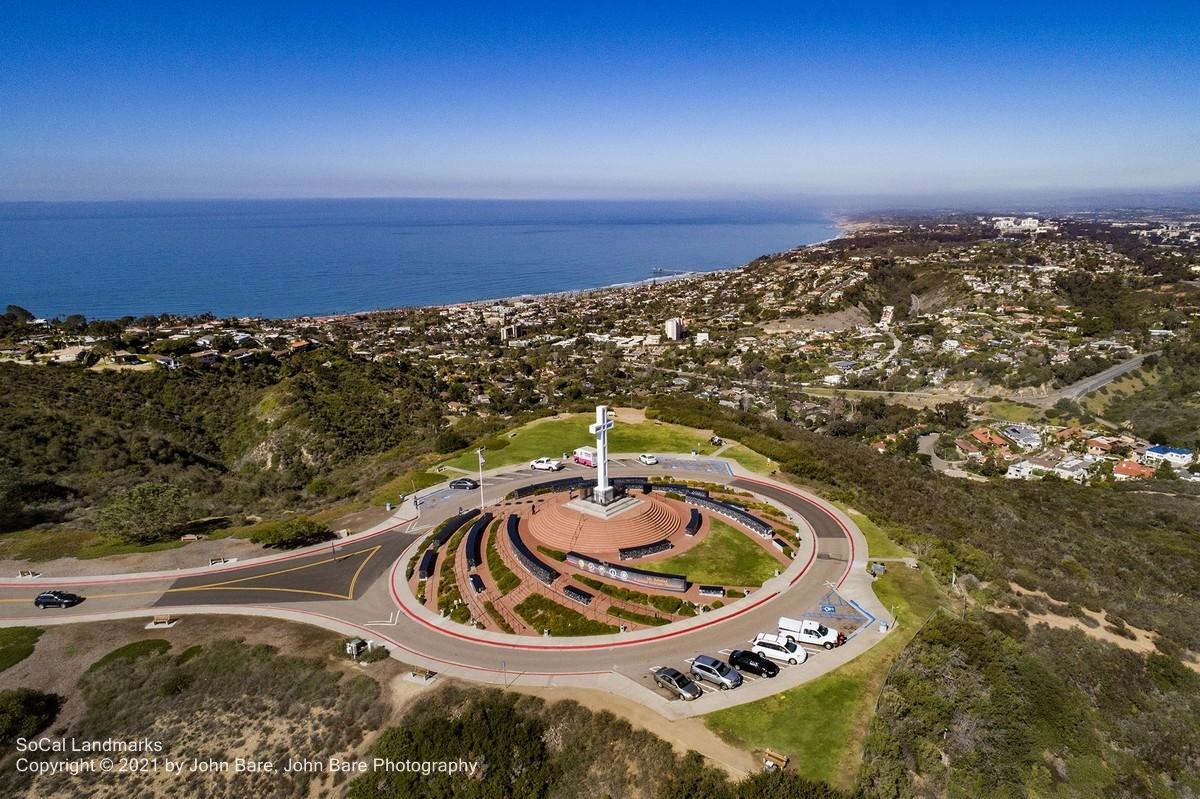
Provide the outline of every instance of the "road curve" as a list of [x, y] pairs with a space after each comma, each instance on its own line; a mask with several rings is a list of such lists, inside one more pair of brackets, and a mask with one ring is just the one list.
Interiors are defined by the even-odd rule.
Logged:
[[[0, 626], [76, 622], [157, 614], [220, 613], [264, 615], [306, 622], [383, 642], [401, 660], [433, 671], [492, 684], [569, 685], [604, 688], [643, 701], [669, 716], [689, 715], [765, 696], [832, 668], [874, 643], [878, 636], [865, 634], [839, 650], [814, 652], [805, 665], [787, 668], [779, 679], [762, 681], [693, 703], [668, 702], [649, 685], [648, 670], [662, 664], [686, 667], [686, 658], [745, 647], [757, 632], [775, 630], [779, 615], [797, 616], [815, 609], [834, 586], [843, 588], [843, 596], [880, 615], [880, 606], [855, 564], [866, 562], [865, 542], [850, 519], [816, 497], [762, 478], [743, 474], [716, 477], [736, 489], [750, 491], [784, 508], [801, 529], [802, 545], [789, 569], [748, 596], [722, 609], [664, 627], [623, 634], [575, 639], [510, 636], [451, 623], [418, 604], [404, 581], [404, 566], [426, 534], [456, 510], [448, 504], [428, 509], [418, 521], [407, 520], [339, 543], [285, 556], [186, 574], [126, 575], [77, 581], [89, 598], [83, 605], [63, 611], [36, 611], [31, 598], [46, 585], [38, 581], [0, 582]], [[510, 467], [485, 479], [489, 505], [520, 485], [544, 480], [546, 476]], [[612, 475], [653, 473], [657, 470], [631, 464], [614, 466]]]

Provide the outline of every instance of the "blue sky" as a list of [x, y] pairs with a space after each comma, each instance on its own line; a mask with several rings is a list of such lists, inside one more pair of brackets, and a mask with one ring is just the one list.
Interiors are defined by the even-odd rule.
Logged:
[[1200, 4], [850, 4], [793, 2], [760, 6], [593, 4], [582, 10], [555, 5], [341, 4], [25, 3], [5, 8], [0, 33], [0, 200], [385, 196], [603, 198], [887, 194], [1200, 187]]

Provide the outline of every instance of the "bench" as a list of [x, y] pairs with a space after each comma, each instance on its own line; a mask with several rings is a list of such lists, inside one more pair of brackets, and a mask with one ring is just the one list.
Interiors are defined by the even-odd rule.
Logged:
[[637, 559], [660, 553], [672, 549], [673, 545], [669, 539], [664, 539], [651, 544], [628, 548], [623, 548], [619, 550], [619, 557], [621, 561]]
[[422, 684], [426, 684], [432, 681], [437, 675], [437, 673], [427, 669], [419, 668], [413, 668], [405, 677], [408, 681]]
[[586, 606], [590, 604], [594, 598], [594, 595], [570, 585], [563, 587], [563, 595], [567, 598], [580, 603]]
[[698, 531], [702, 523], [702, 518], [698, 509], [692, 508], [690, 511], [690, 517], [685, 529], [685, 534], [688, 536], [694, 536]]
[[772, 771], [786, 767], [790, 761], [789, 757], [767, 749], [764, 754], [763, 765], [765, 771]]
[[207, 536], [200, 534], [185, 534], [180, 537], [180, 541], [196, 541], [205, 540]]
[[34, 572], [29, 570], [23, 570], [19, 572], [18, 578], [36, 578], [41, 576], [41, 573]]
[[153, 617], [150, 623], [146, 625], [145, 629], [169, 628], [175, 626], [180, 621], [169, 614], [164, 615], [157, 615]]

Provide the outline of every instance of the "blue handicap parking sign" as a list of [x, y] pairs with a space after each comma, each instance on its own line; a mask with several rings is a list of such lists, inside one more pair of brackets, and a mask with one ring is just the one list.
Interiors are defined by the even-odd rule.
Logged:
[[836, 612], [836, 607], [831, 605], [822, 605], [821, 608], [821, 612], [828, 613], [832, 613]]

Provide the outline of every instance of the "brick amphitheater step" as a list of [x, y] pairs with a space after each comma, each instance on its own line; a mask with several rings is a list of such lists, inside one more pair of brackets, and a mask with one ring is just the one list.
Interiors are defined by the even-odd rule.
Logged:
[[562, 551], [576, 550], [585, 553], [614, 552], [619, 549], [650, 544], [668, 537], [681, 529], [687, 521], [675, 509], [650, 495], [636, 495], [643, 504], [609, 520], [600, 519], [571, 509], [561, 502], [554, 502], [543, 508], [536, 514], [525, 518], [524, 528], [543, 545]]

